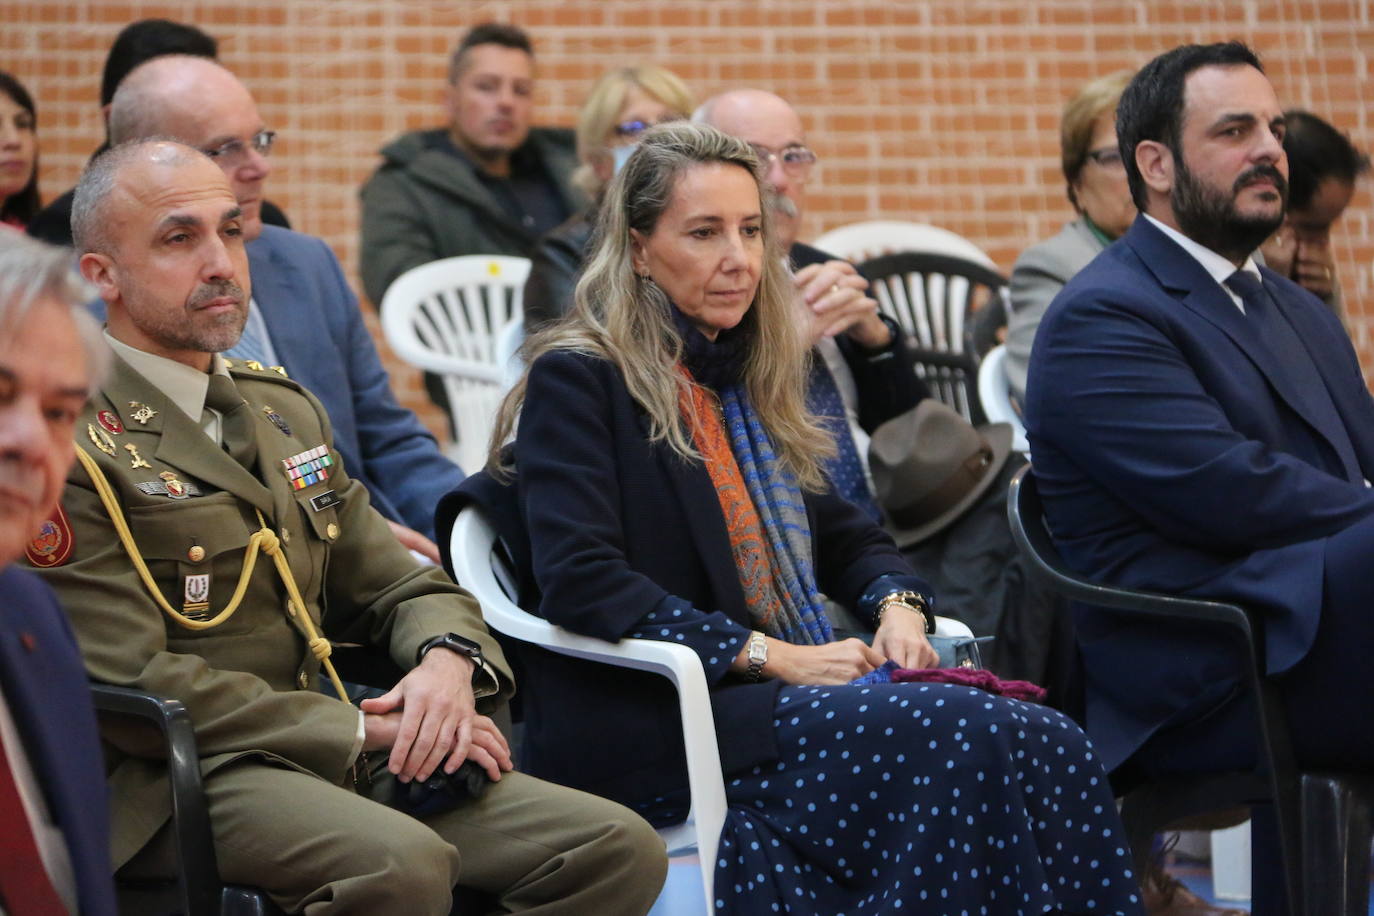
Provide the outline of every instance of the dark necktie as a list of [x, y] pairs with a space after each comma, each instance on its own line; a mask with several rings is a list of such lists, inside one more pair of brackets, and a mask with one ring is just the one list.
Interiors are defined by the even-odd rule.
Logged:
[[1240, 297], [1245, 307], [1246, 319], [1278, 364], [1273, 369], [1283, 375], [1294, 389], [1301, 394], [1308, 414], [1304, 419], [1322, 432], [1338, 454], [1346, 480], [1360, 484], [1363, 479], [1349, 434], [1309, 351], [1264, 284], [1251, 273], [1239, 269], [1226, 279], [1226, 285]]
[[808, 386], [808, 400], [810, 406], [837, 444], [837, 453], [826, 462], [825, 469], [837, 493], [860, 507], [875, 521], [882, 522], [882, 512], [868, 488], [863, 465], [852, 437], [842, 396], [834, 377], [819, 354], [814, 354]]
[[49, 879], [30, 826], [2, 738], [0, 738], [0, 826], [0, 876], [0, 901], [11, 916], [47, 916], [67, 913], [66, 909]]
[[225, 451], [248, 470], [253, 472], [257, 449], [251, 411], [230, 377], [218, 374], [210, 374], [205, 405], [221, 415], [221, 444]]

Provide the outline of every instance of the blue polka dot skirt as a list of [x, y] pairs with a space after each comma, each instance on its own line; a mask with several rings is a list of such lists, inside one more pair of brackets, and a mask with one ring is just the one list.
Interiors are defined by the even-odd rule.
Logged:
[[719, 849], [715, 881], [717, 914], [888, 914], [1024, 916], [1044, 914], [1143, 914], [1128, 846], [1106, 778], [1081, 729], [1056, 711], [962, 686], [934, 684], [881, 684], [863, 687], [786, 687], [780, 692], [775, 721], [781, 755], [777, 762], [725, 780], [729, 809]]

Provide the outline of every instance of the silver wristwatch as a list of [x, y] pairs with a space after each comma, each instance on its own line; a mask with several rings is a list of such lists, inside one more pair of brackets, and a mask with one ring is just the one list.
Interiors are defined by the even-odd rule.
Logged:
[[746, 675], [750, 681], [757, 682], [762, 681], [762, 670], [768, 659], [768, 648], [766, 638], [762, 633], [755, 631], [751, 635], [748, 645], [748, 664]]

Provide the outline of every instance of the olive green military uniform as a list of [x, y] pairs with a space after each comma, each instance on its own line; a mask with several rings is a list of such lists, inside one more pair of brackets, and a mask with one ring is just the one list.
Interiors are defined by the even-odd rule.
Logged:
[[[285, 908], [310, 912], [447, 913], [449, 890], [456, 882], [494, 894], [507, 910], [547, 913], [644, 913], [652, 903], [665, 872], [662, 844], [638, 816], [605, 801], [512, 772], [480, 798], [422, 823], [353, 793], [349, 773], [359, 742], [358, 710], [314, 689], [320, 666], [287, 609], [286, 590], [270, 556], [259, 554], [237, 613], [214, 629], [190, 630], [161, 611], [143, 585], [86, 470], [78, 463], [71, 472], [60, 512], [30, 550], [30, 560], [57, 591], [76, 629], [89, 673], [96, 680], [139, 688], [185, 702], [195, 725], [222, 875], [227, 881], [262, 886]], [[147, 567], [169, 605], [195, 618], [217, 615], [234, 594], [259, 517], [276, 532], [311, 619], [333, 640], [377, 644], [407, 671], [424, 641], [451, 631], [480, 643], [489, 665], [474, 680], [485, 714], [513, 690], [508, 664], [483, 625], [477, 603], [436, 569], [418, 567], [332, 452], [327, 418], [316, 398], [270, 368], [234, 366], [229, 371], [251, 412], [257, 448], [256, 476], [219, 447], [199, 422], [119, 357], [111, 377], [78, 424], [78, 446], [92, 456], [111, 486]], [[170, 810], [164, 765], [124, 735], [107, 731], [115, 865], [120, 866], [162, 843]]]

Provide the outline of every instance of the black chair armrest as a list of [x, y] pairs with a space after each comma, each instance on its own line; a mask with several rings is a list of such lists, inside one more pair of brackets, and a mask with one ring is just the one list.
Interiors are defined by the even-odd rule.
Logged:
[[222, 892], [201, 775], [195, 736], [189, 714], [181, 701], [161, 698], [136, 689], [91, 683], [93, 702], [98, 713], [140, 719], [158, 729], [166, 741], [168, 774], [171, 790], [172, 816], [176, 848], [181, 867], [179, 880], [186, 913], [190, 916], [208, 916], [219, 913]]

